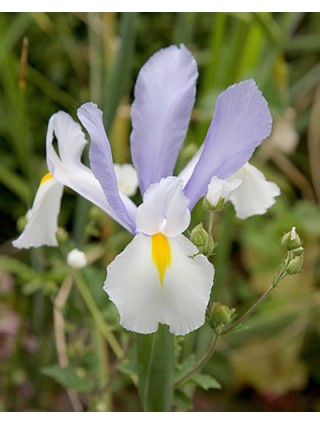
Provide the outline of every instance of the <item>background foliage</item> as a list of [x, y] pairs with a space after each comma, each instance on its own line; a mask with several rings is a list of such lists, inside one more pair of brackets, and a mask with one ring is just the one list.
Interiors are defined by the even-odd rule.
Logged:
[[[315, 13], [43, 13], [0, 13], [0, 219], [0, 410], [13, 411], [109, 410], [138, 411], [142, 409], [135, 386], [133, 342], [136, 336], [119, 328], [117, 312], [102, 290], [106, 266], [131, 238], [117, 225], [70, 191], [65, 191], [60, 218], [59, 249], [49, 248], [18, 252], [10, 244], [24, 226], [24, 213], [30, 207], [40, 179], [46, 171], [44, 144], [47, 122], [51, 114], [62, 108], [76, 118], [76, 110], [84, 101], [93, 100], [104, 110], [105, 125], [112, 145], [115, 162], [129, 162], [130, 107], [135, 78], [141, 66], [155, 51], [172, 43], [184, 43], [191, 49], [199, 65], [197, 100], [186, 142], [177, 166], [178, 171], [202, 142], [213, 112], [217, 94], [229, 85], [252, 76], [269, 103], [274, 119], [273, 134], [255, 154], [252, 162], [281, 187], [282, 195], [266, 216], [239, 221], [229, 205], [217, 218], [213, 230], [218, 246], [214, 261], [216, 274], [213, 298], [243, 311], [268, 287], [282, 256], [279, 237], [295, 225], [305, 245], [305, 264], [303, 273], [286, 279], [241, 331], [224, 337], [219, 344], [217, 352], [204, 369], [222, 383], [220, 391], [204, 379], [197, 388], [192, 382], [183, 390], [176, 393], [175, 410], [214, 411], [319, 411], [320, 295], [319, 289], [320, 181], [320, 15]], [[204, 326], [200, 331], [176, 340], [174, 350], [181, 369], [202, 353], [208, 343], [208, 327]], [[77, 275], [76, 284], [65, 260], [67, 253], [76, 246], [88, 253], [90, 265]], [[193, 224], [205, 219], [200, 208], [194, 212]]]

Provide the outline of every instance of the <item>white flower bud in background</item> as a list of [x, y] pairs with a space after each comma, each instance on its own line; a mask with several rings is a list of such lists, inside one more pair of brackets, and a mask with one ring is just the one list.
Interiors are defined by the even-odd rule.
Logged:
[[114, 164], [114, 168], [120, 191], [124, 194], [128, 196], [133, 196], [136, 192], [138, 185], [138, 180], [137, 173], [134, 167], [130, 164]]
[[208, 191], [206, 196], [204, 200], [204, 208], [212, 210], [217, 211], [221, 210], [226, 202], [229, 200], [233, 193], [239, 186], [241, 183], [241, 179], [235, 179], [230, 182], [226, 180], [222, 180], [214, 176], [211, 180], [208, 186]]
[[70, 251], [67, 257], [67, 264], [71, 267], [75, 269], [80, 269], [86, 266], [87, 264], [87, 259], [85, 253], [77, 249], [72, 249], [74, 250]]
[[283, 115], [274, 119], [272, 128], [272, 132], [269, 138], [261, 146], [263, 151], [269, 156], [271, 156], [278, 151], [282, 152], [287, 155], [295, 152], [299, 142], [299, 136], [295, 128], [295, 124], [297, 113], [293, 108], [288, 108]]

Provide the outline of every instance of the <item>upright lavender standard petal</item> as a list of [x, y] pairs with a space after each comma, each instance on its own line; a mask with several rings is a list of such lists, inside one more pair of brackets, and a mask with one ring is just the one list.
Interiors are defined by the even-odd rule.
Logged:
[[132, 233], [135, 233], [135, 225], [129, 215], [121, 198], [114, 169], [111, 150], [109, 142], [103, 126], [102, 113], [95, 104], [90, 102], [81, 106], [78, 110], [78, 116], [80, 120], [89, 133], [91, 139], [91, 143], [89, 153], [91, 168], [95, 176], [99, 181], [108, 202], [112, 208], [117, 214], [121, 220], [125, 222]]
[[161, 178], [172, 175], [179, 150], [185, 138], [195, 98], [196, 88], [196, 82], [198, 74], [196, 63], [192, 55], [186, 47], [182, 45], [180, 47], [172, 46], [161, 50], [152, 56], [141, 69], [135, 87], [135, 98], [132, 108], [132, 119], [131, 148], [133, 163], [138, 173], [140, 186], [143, 195], [151, 184], [159, 182]]
[[201, 197], [205, 195], [209, 182], [214, 175], [221, 179], [225, 179], [241, 168], [251, 156], [254, 150], [271, 132], [272, 118], [266, 101], [257, 87], [254, 80], [250, 79], [231, 86], [218, 97], [214, 116], [205, 139], [203, 150], [184, 191], [190, 202], [189, 208], [191, 209]]

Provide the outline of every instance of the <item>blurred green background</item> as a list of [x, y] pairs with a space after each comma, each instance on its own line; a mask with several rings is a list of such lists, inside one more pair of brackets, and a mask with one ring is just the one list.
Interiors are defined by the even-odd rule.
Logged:
[[[84, 102], [92, 100], [104, 110], [105, 126], [112, 146], [115, 163], [129, 162], [130, 107], [135, 79], [141, 66], [156, 51], [173, 43], [184, 43], [193, 52], [199, 67], [197, 99], [186, 141], [177, 164], [178, 172], [202, 142], [211, 119], [217, 95], [229, 85], [252, 76], [269, 103], [274, 120], [272, 136], [255, 153], [252, 162], [281, 187], [282, 194], [265, 216], [256, 216], [245, 221], [237, 220], [230, 205], [215, 219], [214, 234], [219, 246], [213, 261], [216, 271], [213, 299], [235, 307], [240, 314], [268, 287], [283, 255], [279, 242], [281, 235], [295, 225], [305, 244], [305, 263], [303, 273], [286, 279], [250, 320], [242, 331], [223, 337], [214, 356], [204, 369], [221, 383], [222, 389], [205, 391], [190, 385], [186, 392], [192, 402], [183, 397], [176, 401], [176, 410], [207, 411], [320, 411], [320, 293], [319, 289], [320, 183], [320, 13], [0, 13], [0, 345], [0, 411], [51, 411], [90, 410], [140, 411], [141, 407], [130, 373], [134, 336], [119, 327], [117, 313], [102, 290], [106, 266], [130, 239], [130, 235], [71, 191], [65, 190], [59, 222], [59, 247], [17, 251], [10, 244], [23, 229], [25, 212], [30, 208], [40, 180], [46, 170], [44, 143], [48, 118], [61, 108], [76, 118], [76, 110]], [[208, 344], [208, 329], [205, 325], [200, 331], [177, 339], [177, 355], [181, 362], [191, 354], [200, 355]], [[65, 260], [67, 252], [76, 246], [88, 253], [90, 264], [82, 273], [83, 287], [77, 287], [70, 282], [70, 272]], [[105, 338], [110, 326], [120, 343], [125, 359], [119, 363]], [[193, 214], [193, 225], [206, 218], [198, 207]]]

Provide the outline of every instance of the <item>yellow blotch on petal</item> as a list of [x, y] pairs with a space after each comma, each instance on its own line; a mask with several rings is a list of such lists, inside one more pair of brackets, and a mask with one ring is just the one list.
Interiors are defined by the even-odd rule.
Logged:
[[52, 174], [49, 172], [45, 174], [42, 178], [40, 182], [40, 186], [41, 185], [47, 181], [53, 178]]
[[158, 234], [152, 235], [152, 259], [158, 270], [160, 281], [161, 286], [163, 285], [163, 281], [166, 270], [171, 264], [171, 250], [169, 242], [166, 236], [161, 233], [156, 233]]

